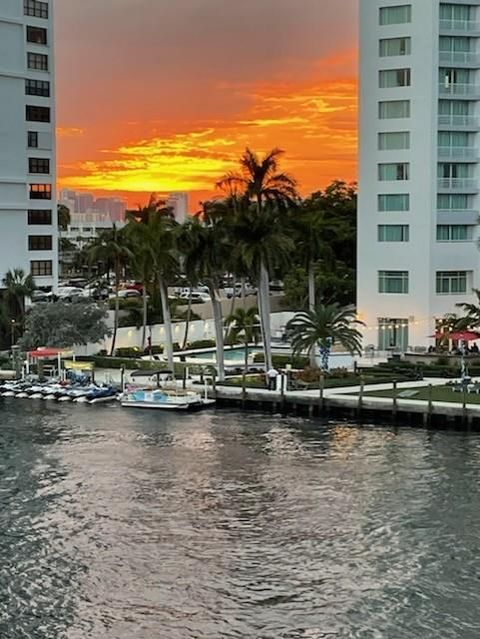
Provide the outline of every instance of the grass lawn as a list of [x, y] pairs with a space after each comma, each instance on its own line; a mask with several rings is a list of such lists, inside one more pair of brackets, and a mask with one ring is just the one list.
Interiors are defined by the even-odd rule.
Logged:
[[[440, 402], [463, 403], [463, 392], [454, 392], [450, 386], [432, 386], [431, 395], [433, 401]], [[423, 387], [398, 389], [397, 394], [397, 399], [407, 399], [428, 401], [429, 397], [429, 386]], [[393, 390], [379, 390], [377, 391], [364, 392], [364, 396], [393, 398]], [[466, 402], [469, 404], [480, 404], [480, 394], [474, 393], [466, 393]]]

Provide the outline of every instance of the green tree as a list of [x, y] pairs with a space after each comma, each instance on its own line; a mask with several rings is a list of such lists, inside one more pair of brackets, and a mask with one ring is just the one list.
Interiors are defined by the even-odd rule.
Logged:
[[461, 318], [456, 318], [455, 314], [449, 314], [444, 317], [444, 327], [448, 333], [454, 330], [476, 329], [480, 327], [480, 289], [473, 289], [473, 293], [476, 295], [477, 301], [476, 303], [459, 303], [455, 305], [463, 310], [464, 314]]
[[142, 237], [142, 241], [136, 249], [142, 253], [142, 262], [152, 275], [152, 286], [155, 286], [159, 294], [162, 310], [165, 334], [165, 351], [169, 368], [173, 369], [173, 345], [172, 318], [168, 295], [168, 284], [174, 280], [179, 271], [179, 258], [177, 246], [177, 231], [178, 225], [174, 219], [171, 209], [165, 207], [163, 203], [153, 193], [147, 206], [128, 213], [129, 225], [138, 224], [144, 227], [141, 231], [136, 232]]
[[229, 339], [232, 343], [239, 340], [244, 344], [244, 373], [248, 373], [248, 363], [249, 345], [258, 343], [261, 334], [260, 327], [260, 319], [258, 315], [258, 309], [254, 308], [247, 309], [239, 308], [226, 319], [226, 323], [229, 328]]
[[24, 333], [18, 344], [24, 350], [30, 350], [44, 346], [48, 347], [69, 348], [78, 345], [86, 345], [90, 343], [97, 343], [109, 335], [110, 331], [105, 321], [108, 315], [105, 306], [85, 300], [69, 303], [60, 300], [56, 302], [42, 303], [37, 304], [30, 309], [26, 316]]
[[329, 358], [332, 345], [336, 343], [341, 345], [352, 354], [361, 353], [362, 333], [356, 328], [364, 323], [356, 319], [354, 307], [341, 308], [337, 303], [329, 305], [318, 304], [314, 310], [298, 313], [287, 325], [287, 329], [291, 334], [291, 341], [293, 349], [295, 355], [299, 355], [304, 351], [309, 351], [319, 346], [322, 359], [322, 370], [329, 371]]
[[184, 255], [184, 268], [191, 281], [202, 281], [208, 287], [211, 301], [215, 328], [218, 376], [220, 381], [224, 380], [225, 375], [224, 366], [224, 346], [223, 317], [221, 303], [219, 297], [219, 289], [222, 276], [226, 269], [226, 265], [232, 248], [227, 234], [225, 225], [221, 217], [209, 217], [207, 208], [207, 214], [202, 221], [198, 216], [189, 221], [188, 232], [189, 249]]
[[69, 208], [62, 204], [57, 205], [57, 213], [58, 225], [59, 229], [66, 231], [71, 221], [71, 217]]
[[293, 248], [293, 240], [287, 233], [285, 221], [285, 213], [288, 208], [296, 205], [298, 198], [295, 178], [279, 170], [279, 160], [284, 151], [275, 148], [261, 159], [253, 152], [247, 148], [240, 160], [240, 172], [226, 174], [216, 185], [226, 191], [231, 197], [252, 203], [256, 215], [252, 215], [252, 207], [243, 206], [237, 214], [235, 242], [242, 261], [251, 270], [253, 279], [258, 283], [258, 296], [266, 365], [271, 368], [272, 362], [270, 316], [271, 312], [269, 285], [271, 274], [281, 266], [290, 261]]
[[8, 317], [9, 322], [12, 322], [21, 329], [24, 320], [25, 312], [25, 300], [31, 297], [36, 288], [35, 282], [33, 276], [24, 272], [23, 269], [15, 268], [13, 271], [9, 270], [5, 275], [2, 281], [3, 289], [4, 287], [3, 297], [5, 313]]
[[101, 261], [109, 265], [113, 265], [115, 280], [115, 294], [114, 325], [111, 344], [110, 355], [114, 355], [119, 319], [119, 291], [123, 271], [125, 267], [133, 257], [132, 252], [129, 247], [124, 230], [119, 230], [114, 223], [111, 229], [107, 229], [101, 232], [88, 250], [89, 259], [91, 263]]

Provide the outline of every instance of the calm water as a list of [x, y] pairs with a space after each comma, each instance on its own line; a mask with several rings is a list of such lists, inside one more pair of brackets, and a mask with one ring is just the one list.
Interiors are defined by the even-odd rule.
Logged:
[[480, 635], [480, 440], [476, 435], [404, 429], [361, 428], [258, 415], [221, 412], [188, 416], [129, 411], [116, 407], [46, 406], [40, 402], [0, 404], [0, 638], [5, 639], [314, 639], [328, 637], [396, 639], [477, 639]]

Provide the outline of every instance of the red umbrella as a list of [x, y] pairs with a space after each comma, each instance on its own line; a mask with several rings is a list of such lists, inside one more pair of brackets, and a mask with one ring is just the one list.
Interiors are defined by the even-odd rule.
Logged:
[[474, 341], [480, 339], [480, 333], [472, 331], [464, 330], [466, 331], [459, 331], [453, 332], [448, 335], [449, 339], [457, 341]]

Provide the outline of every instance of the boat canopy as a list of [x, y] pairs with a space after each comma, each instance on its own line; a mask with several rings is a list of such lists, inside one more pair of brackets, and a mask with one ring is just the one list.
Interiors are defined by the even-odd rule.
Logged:
[[72, 355], [73, 351], [67, 349], [45, 348], [38, 348], [38, 349], [30, 351], [27, 354], [29, 358], [34, 359], [47, 359], [56, 357], [60, 356], [63, 357]]
[[150, 377], [158, 375], [173, 374], [173, 371], [169, 369], [158, 369], [156, 370], [137, 370], [130, 373], [130, 377]]

